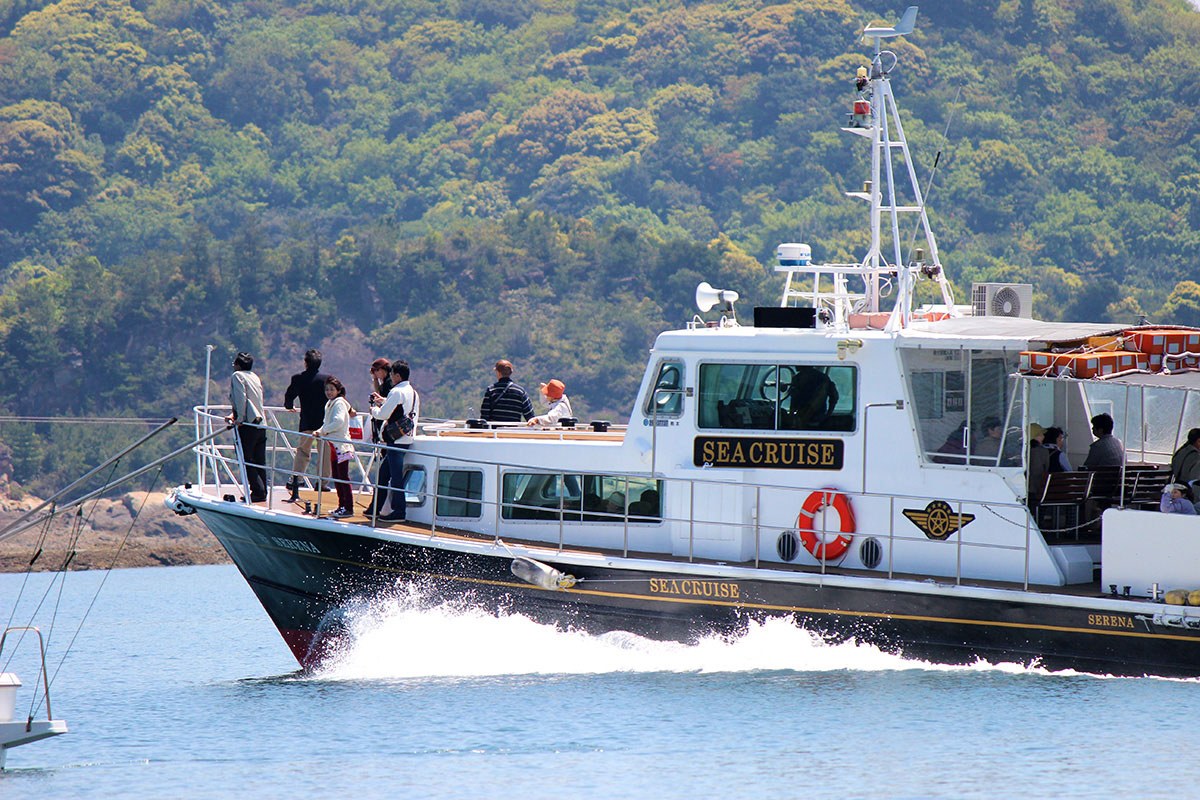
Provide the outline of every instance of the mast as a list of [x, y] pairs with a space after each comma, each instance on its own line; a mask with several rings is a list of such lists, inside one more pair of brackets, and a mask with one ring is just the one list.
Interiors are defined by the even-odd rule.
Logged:
[[[912, 317], [912, 304], [918, 278], [937, 280], [947, 314], [955, 317], [953, 290], [945, 278], [934, 235], [929, 222], [925, 200], [910, 153], [889, 76], [899, 62], [894, 52], [883, 49], [883, 40], [912, 33], [918, 8], [910, 5], [894, 27], [865, 27], [863, 37], [874, 49], [870, 68], [860, 67], [855, 81], [857, 93], [850, 125], [844, 131], [870, 140], [870, 172], [861, 192], [845, 192], [849, 196], [869, 201], [871, 244], [860, 262], [854, 265], [830, 264], [814, 266], [793, 257], [799, 244], [779, 245], [780, 265], [775, 269], [788, 272], [782, 304], [786, 306], [791, 298], [809, 300], [815, 308], [826, 309], [827, 324], [839, 329], [848, 329], [850, 314], [873, 314], [881, 311], [881, 299], [894, 292], [895, 301], [885, 330], [897, 330], [908, 326]], [[902, 233], [902, 215], [917, 214], [928, 252], [905, 243]], [[798, 272], [812, 274], [812, 292], [792, 288]], [[849, 291], [846, 280], [851, 276], [861, 279], [865, 288], [859, 293]], [[898, 181], [912, 196], [904, 200], [896, 189]], [[832, 282], [832, 291], [821, 290], [821, 277]], [[883, 244], [886, 225], [891, 247], [885, 252]], [[908, 241], [916, 242], [915, 228]]]

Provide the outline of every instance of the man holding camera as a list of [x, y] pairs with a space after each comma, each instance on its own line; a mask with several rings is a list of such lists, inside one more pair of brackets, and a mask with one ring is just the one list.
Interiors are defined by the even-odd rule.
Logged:
[[[414, 436], [419, 416], [419, 397], [409, 382], [410, 368], [405, 360], [396, 360], [391, 367], [393, 386], [385, 398], [376, 392], [371, 395], [372, 419], [382, 421], [381, 435], [386, 445], [378, 479], [379, 487], [371, 507], [366, 514], [387, 522], [406, 520], [406, 497], [403, 487], [405, 453], [415, 440]], [[385, 514], [382, 510], [390, 497], [391, 511]]]

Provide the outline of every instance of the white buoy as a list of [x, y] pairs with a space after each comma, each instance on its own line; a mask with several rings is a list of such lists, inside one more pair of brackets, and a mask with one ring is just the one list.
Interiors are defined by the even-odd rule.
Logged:
[[528, 557], [515, 557], [511, 565], [511, 571], [515, 576], [532, 585], [549, 590], [561, 590], [571, 588], [577, 581], [576, 577], [564, 573], [546, 564]]

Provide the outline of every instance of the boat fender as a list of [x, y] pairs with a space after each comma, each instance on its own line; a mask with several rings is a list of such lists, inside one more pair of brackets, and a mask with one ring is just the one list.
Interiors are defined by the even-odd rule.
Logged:
[[164, 505], [179, 516], [188, 516], [196, 513], [195, 508], [183, 502], [178, 496], [177, 492], [173, 490], [168, 495], [164, 501]]
[[546, 564], [528, 557], [516, 557], [511, 564], [511, 571], [515, 576], [532, 585], [549, 590], [564, 590], [572, 587], [579, 581], [573, 576], [562, 572]]
[[1192, 590], [1188, 595], [1187, 604], [1193, 606], [1200, 606], [1200, 590]]
[[1186, 605], [1189, 598], [1189, 591], [1181, 589], [1174, 589], [1166, 592], [1164, 599], [1165, 603], [1169, 605]]
[[[808, 552], [821, 562], [839, 558], [847, 551], [852, 541], [856, 523], [848, 498], [833, 488], [826, 487], [810, 494], [805, 501], [797, 518], [796, 526], [799, 530], [800, 538]], [[816, 512], [825, 507], [832, 507], [838, 512], [840, 523], [840, 534], [831, 541], [822, 541], [813, 527]]]

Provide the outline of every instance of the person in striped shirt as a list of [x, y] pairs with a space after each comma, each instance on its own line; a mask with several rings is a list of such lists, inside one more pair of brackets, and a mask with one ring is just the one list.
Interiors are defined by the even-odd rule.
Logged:
[[531, 401], [523, 387], [512, 381], [513, 364], [503, 359], [496, 362], [494, 368], [498, 380], [485, 391], [481, 404], [480, 417], [490, 422], [518, 422], [531, 419], [534, 415]]

